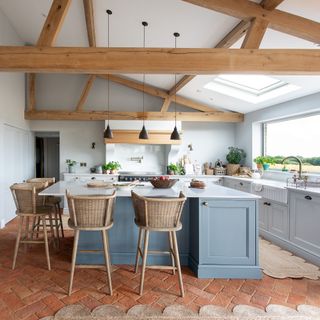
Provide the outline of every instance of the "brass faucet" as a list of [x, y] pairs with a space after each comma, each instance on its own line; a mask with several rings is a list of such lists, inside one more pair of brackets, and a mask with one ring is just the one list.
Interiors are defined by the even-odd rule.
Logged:
[[298, 162], [299, 166], [299, 174], [298, 179], [301, 180], [302, 180], [302, 162], [298, 157], [292, 156], [287, 156], [289, 157], [285, 157], [282, 161], [281, 163], [283, 164], [285, 160], [289, 159], [292, 158], [290, 159], [294, 159]]

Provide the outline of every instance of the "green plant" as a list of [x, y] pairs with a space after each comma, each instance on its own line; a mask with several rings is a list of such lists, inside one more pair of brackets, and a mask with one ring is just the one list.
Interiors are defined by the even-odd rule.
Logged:
[[256, 157], [253, 161], [257, 164], [275, 164], [276, 162], [274, 158], [275, 157], [267, 156], [260, 156]]
[[76, 165], [77, 162], [73, 160], [69, 159], [68, 160], [67, 158], [66, 163], [69, 167], [72, 166]]
[[246, 154], [244, 150], [236, 147], [229, 147], [229, 152], [226, 157], [226, 161], [227, 160], [229, 164], [238, 164], [246, 158]]
[[121, 167], [120, 163], [117, 161], [111, 161], [107, 163], [102, 166], [103, 170], [119, 170]]
[[185, 174], [184, 167], [179, 163], [170, 163], [168, 166], [168, 171], [174, 172], [174, 174], [182, 175]]

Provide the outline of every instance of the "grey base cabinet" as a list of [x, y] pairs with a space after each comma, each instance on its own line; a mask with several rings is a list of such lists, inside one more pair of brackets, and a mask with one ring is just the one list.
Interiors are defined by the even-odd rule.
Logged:
[[190, 265], [199, 278], [225, 278], [226, 273], [231, 274], [231, 278], [261, 278], [261, 273], [258, 264], [257, 225], [257, 200], [216, 200], [199, 198], [201, 199], [191, 199], [190, 226], [193, 230], [190, 245], [190, 257], [191, 261]]
[[304, 249], [319, 256], [320, 256], [320, 197], [312, 194], [291, 191], [289, 195], [290, 217], [290, 241]]
[[289, 218], [288, 205], [281, 204], [263, 198], [259, 200], [259, 227], [261, 231], [267, 231], [280, 238], [285, 239], [289, 239]]

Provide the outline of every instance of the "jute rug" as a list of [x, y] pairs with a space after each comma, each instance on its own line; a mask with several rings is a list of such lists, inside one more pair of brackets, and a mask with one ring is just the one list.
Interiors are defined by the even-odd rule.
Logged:
[[198, 320], [251, 320], [255, 319], [266, 320], [313, 320], [320, 319], [320, 308], [308, 305], [299, 305], [297, 310], [279, 305], [270, 305], [264, 310], [246, 305], [238, 305], [234, 307], [232, 311], [226, 309], [219, 306], [209, 305], [201, 307], [198, 313], [194, 312], [183, 305], [172, 305], [167, 307], [162, 311], [147, 305], [137, 305], [133, 307], [126, 312], [119, 308], [113, 305], [103, 305], [98, 307], [91, 311], [84, 306], [75, 304], [67, 306], [58, 311], [55, 316], [46, 317], [39, 320], [95, 320], [111, 319], [116, 320], [135, 320], [139, 319], [144, 320], [171, 320], [175, 319]]
[[312, 264], [308, 263], [303, 259], [294, 255], [286, 250], [283, 250], [279, 247], [263, 239], [260, 239], [260, 265], [264, 273], [272, 277], [277, 278], [303, 278], [303, 277], [311, 279], [316, 280], [320, 278], [320, 272], [319, 267]]

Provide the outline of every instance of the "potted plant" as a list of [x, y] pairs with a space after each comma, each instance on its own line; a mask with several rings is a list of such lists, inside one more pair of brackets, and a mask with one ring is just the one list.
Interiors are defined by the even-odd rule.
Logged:
[[257, 168], [259, 169], [268, 170], [270, 166], [270, 164], [274, 164], [275, 162], [273, 158], [274, 157], [266, 156], [257, 156], [253, 161], [257, 164]]
[[257, 164], [257, 168], [260, 170], [262, 170], [264, 161], [264, 157], [263, 156], [260, 156], [256, 157], [253, 161]]
[[75, 173], [75, 166], [77, 162], [73, 160], [69, 159], [68, 160], [67, 158], [66, 163], [68, 167], [68, 172], [71, 173]]
[[167, 172], [169, 175], [173, 175], [177, 173], [178, 169], [177, 164], [171, 163], [167, 166]]
[[226, 157], [227, 162], [228, 160], [227, 169], [227, 175], [232, 175], [236, 174], [239, 170], [240, 166], [240, 162], [244, 160], [246, 158], [246, 154], [244, 150], [236, 147], [228, 147], [229, 151]]
[[105, 173], [116, 174], [121, 167], [120, 163], [117, 161], [112, 161], [108, 162], [109, 163], [103, 165], [103, 172]]

